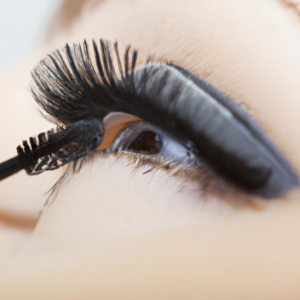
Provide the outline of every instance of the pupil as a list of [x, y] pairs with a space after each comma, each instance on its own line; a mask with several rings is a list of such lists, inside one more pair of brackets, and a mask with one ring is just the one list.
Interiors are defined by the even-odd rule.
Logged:
[[154, 154], [158, 153], [161, 149], [162, 145], [160, 138], [155, 132], [151, 131], [143, 131], [133, 140], [127, 148], [127, 150], [134, 152], [150, 154]]

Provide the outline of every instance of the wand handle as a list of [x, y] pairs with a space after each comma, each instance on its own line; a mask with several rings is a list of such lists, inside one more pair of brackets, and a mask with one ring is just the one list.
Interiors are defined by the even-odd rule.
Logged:
[[0, 180], [7, 178], [7, 177], [16, 173], [23, 169], [21, 164], [17, 156], [14, 157], [2, 163], [0, 163]]

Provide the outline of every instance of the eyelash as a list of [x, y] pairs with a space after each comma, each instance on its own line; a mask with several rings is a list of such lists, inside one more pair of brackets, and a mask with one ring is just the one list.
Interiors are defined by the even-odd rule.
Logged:
[[[121, 161], [124, 165], [129, 167], [133, 167], [133, 170], [139, 170], [141, 167], [143, 171], [142, 176], [150, 173], [156, 172], [160, 170], [166, 173], [169, 177], [178, 179], [182, 182], [196, 183], [202, 195], [204, 195], [213, 178], [211, 176], [204, 168], [199, 168], [198, 164], [191, 164], [187, 165], [180, 162], [171, 160], [167, 160], [163, 157], [158, 155], [149, 155], [139, 154], [131, 152], [121, 151], [122, 152], [112, 153], [116, 158], [116, 161]], [[234, 191], [227, 188], [226, 191]], [[149, 167], [146, 170], [145, 167]]]

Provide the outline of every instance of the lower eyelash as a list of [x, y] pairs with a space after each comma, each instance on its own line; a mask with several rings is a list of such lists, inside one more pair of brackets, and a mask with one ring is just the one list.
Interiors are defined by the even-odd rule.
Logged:
[[134, 167], [134, 172], [144, 167], [150, 167], [142, 174], [144, 175], [161, 170], [166, 172], [170, 177], [179, 179], [183, 182], [187, 181], [197, 183], [202, 193], [205, 191], [210, 181], [210, 176], [208, 172], [195, 163], [187, 164], [165, 159], [165, 158], [158, 155], [147, 155], [131, 152], [124, 151], [112, 152], [108, 149], [105, 149], [91, 153], [84, 157], [77, 160], [72, 161], [58, 180], [48, 192], [49, 194], [47, 202], [48, 203], [56, 197], [62, 184], [73, 176], [79, 173], [84, 165], [91, 163], [95, 155], [100, 155], [105, 156], [110, 155], [116, 158], [115, 162], [120, 161], [129, 167]]
[[[227, 198], [231, 204], [238, 205], [244, 205], [249, 202], [249, 197], [247, 193], [241, 189], [225, 181], [213, 171], [200, 166], [196, 163], [192, 163], [188, 164], [170, 160], [167, 160], [159, 155], [146, 155], [138, 153], [123, 151], [109, 153], [116, 158], [115, 162], [120, 161], [127, 167], [133, 167], [133, 171], [143, 171], [142, 175], [146, 176], [155, 172], [162, 171], [166, 176], [167, 174], [166, 180], [173, 179], [178, 180], [179, 184], [182, 185], [191, 183], [196, 185], [196, 191], [201, 196], [201, 200], [205, 199], [209, 195], [215, 196], [226, 201]], [[232, 199], [239, 200], [237, 201], [232, 201]], [[250, 203], [253, 199], [251, 197]]]
[[146, 155], [132, 152], [122, 151], [111, 153], [116, 157], [116, 161], [120, 160], [128, 166], [134, 167], [134, 170], [138, 170], [143, 167], [150, 167], [141, 174], [144, 175], [161, 170], [167, 173], [167, 175], [180, 180], [182, 182], [192, 182], [197, 184], [202, 192], [206, 190], [209, 184], [210, 180], [210, 173], [206, 170], [195, 163], [186, 164], [177, 161], [167, 160], [159, 155]]
[[59, 192], [59, 188], [68, 180], [73, 176], [79, 173], [84, 165], [92, 163], [95, 155], [100, 155], [104, 157], [108, 155], [115, 157], [115, 161], [113, 163], [120, 161], [126, 167], [133, 167], [133, 172], [142, 171], [142, 176], [152, 175], [159, 171], [164, 172], [165, 178], [166, 180], [175, 179], [176, 185], [179, 184], [179, 187], [183, 187], [187, 184], [195, 184], [195, 190], [199, 195], [199, 201], [205, 200], [208, 195], [214, 196], [235, 206], [242, 207], [249, 204], [252, 209], [254, 204], [257, 209], [257, 205], [254, 198], [249, 198], [249, 195], [239, 188], [225, 181], [215, 173], [213, 171], [202, 168], [196, 163], [187, 164], [165, 159], [165, 158], [158, 155], [147, 155], [131, 152], [124, 151], [114, 152], [110, 152], [106, 150], [102, 150], [90, 154], [69, 164], [63, 174], [51, 189], [48, 191], [49, 195], [45, 205], [46, 206], [53, 201]]

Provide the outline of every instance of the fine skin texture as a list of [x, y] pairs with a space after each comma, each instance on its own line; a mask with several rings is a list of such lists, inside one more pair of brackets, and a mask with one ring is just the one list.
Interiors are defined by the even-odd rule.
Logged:
[[[265, 201], [251, 198], [242, 201], [226, 193], [210, 193], [203, 197], [197, 185], [180, 178], [170, 178], [163, 170], [142, 175], [148, 168], [136, 170], [122, 159], [116, 161], [115, 157], [95, 156], [91, 164], [85, 166], [79, 174], [63, 185], [54, 201], [41, 212], [47, 199], [45, 193], [63, 173], [59, 170], [32, 177], [22, 172], [0, 183], [0, 246], [0, 299], [258, 299], [299, 299], [300, 249], [300, 191], [293, 190], [280, 199]], [[166, 59], [193, 72], [244, 105], [300, 174], [300, 89], [300, 18], [294, 7], [275, 0], [204, 0], [198, 1], [109, 0], [82, 2], [74, 17], [68, 16], [69, 24], [56, 22], [39, 52], [27, 62], [1, 75], [0, 85], [1, 91], [0, 113], [2, 149], [0, 155], [1, 161], [11, 158], [19, 141], [54, 126], [38, 116], [26, 87], [30, 80], [30, 70], [47, 53], [67, 42], [71, 43], [93, 38], [117, 39], [125, 44], [129, 43], [145, 54], [155, 54], [158, 59]]]

